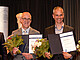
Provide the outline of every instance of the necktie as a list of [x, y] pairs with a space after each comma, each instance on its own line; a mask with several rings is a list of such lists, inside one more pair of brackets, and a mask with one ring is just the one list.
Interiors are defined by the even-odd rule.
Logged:
[[23, 31], [24, 35], [27, 35], [27, 31]]

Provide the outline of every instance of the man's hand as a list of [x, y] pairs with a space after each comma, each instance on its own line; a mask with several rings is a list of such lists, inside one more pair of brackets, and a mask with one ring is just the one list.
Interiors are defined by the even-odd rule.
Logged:
[[32, 59], [34, 57], [29, 53], [22, 53], [23, 56], [27, 59]]
[[13, 50], [13, 54], [17, 54], [16, 53], [19, 49], [18, 50], [19, 46], [18, 48], [14, 47]]
[[50, 59], [50, 52], [45, 52], [45, 56], [49, 59]]
[[65, 59], [68, 59], [72, 57], [72, 55], [66, 52], [63, 52], [63, 55]]

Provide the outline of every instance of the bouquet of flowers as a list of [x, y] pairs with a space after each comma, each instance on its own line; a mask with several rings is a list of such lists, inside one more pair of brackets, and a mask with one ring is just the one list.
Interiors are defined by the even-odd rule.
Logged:
[[79, 39], [77, 46], [77, 49], [79, 53], [80, 51], [80, 41]]
[[[36, 58], [43, 56], [45, 59], [45, 52], [48, 52], [49, 46], [49, 41], [46, 39], [39, 39], [41, 40], [36, 40], [34, 44], [34, 48], [33, 49], [34, 53], [37, 57]], [[50, 58], [52, 58], [52, 55], [50, 55]]]
[[[6, 47], [9, 52], [12, 53], [12, 51], [14, 47], [18, 47], [23, 44], [24, 44], [23, 41], [22, 36], [15, 35], [17, 36], [10, 36], [7, 40], [3, 45], [5, 46], [3, 47]], [[16, 54], [20, 54], [21, 52], [19, 49]]]

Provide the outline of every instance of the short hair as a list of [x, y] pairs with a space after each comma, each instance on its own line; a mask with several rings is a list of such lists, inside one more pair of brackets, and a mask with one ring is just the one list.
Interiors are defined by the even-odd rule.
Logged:
[[21, 17], [22, 17], [22, 13], [18, 13], [16, 16], [16, 18]]
[[58, 6], [53, 9], [53, 13], [56, 11], [54, 10], [61, 9], [63, 12], [64, 14], [63, 8]]

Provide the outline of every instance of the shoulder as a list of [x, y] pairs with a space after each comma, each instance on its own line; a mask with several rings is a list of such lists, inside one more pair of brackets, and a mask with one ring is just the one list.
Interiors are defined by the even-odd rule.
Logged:
[[12, 30], [12, 34], [19, 32], [21, 29], [22, 28], [18, 29], [17, 29], [13, 31]]
[[32, 32], [39, 33], [39, 34], [41, 33], [37, 30], [31, 27], [30, 29]]
[[54, 28], [56, 26], [54, 25], [51, 26], [44, 29], [46, 30], [50, 30]]
[[0, 36], [1, 35], [4, 33], [0, 32]]
[[0, 31], [0, 36], [4, 36], [5, 35], [1, 32]]
[[3, 40], [4, 36], [3, 32], [0, 32], [0, 42], [2, 38]]
[[70, 26], [66, 25], [64, 25], [66, 29], [74, 30], [74, 28]]

